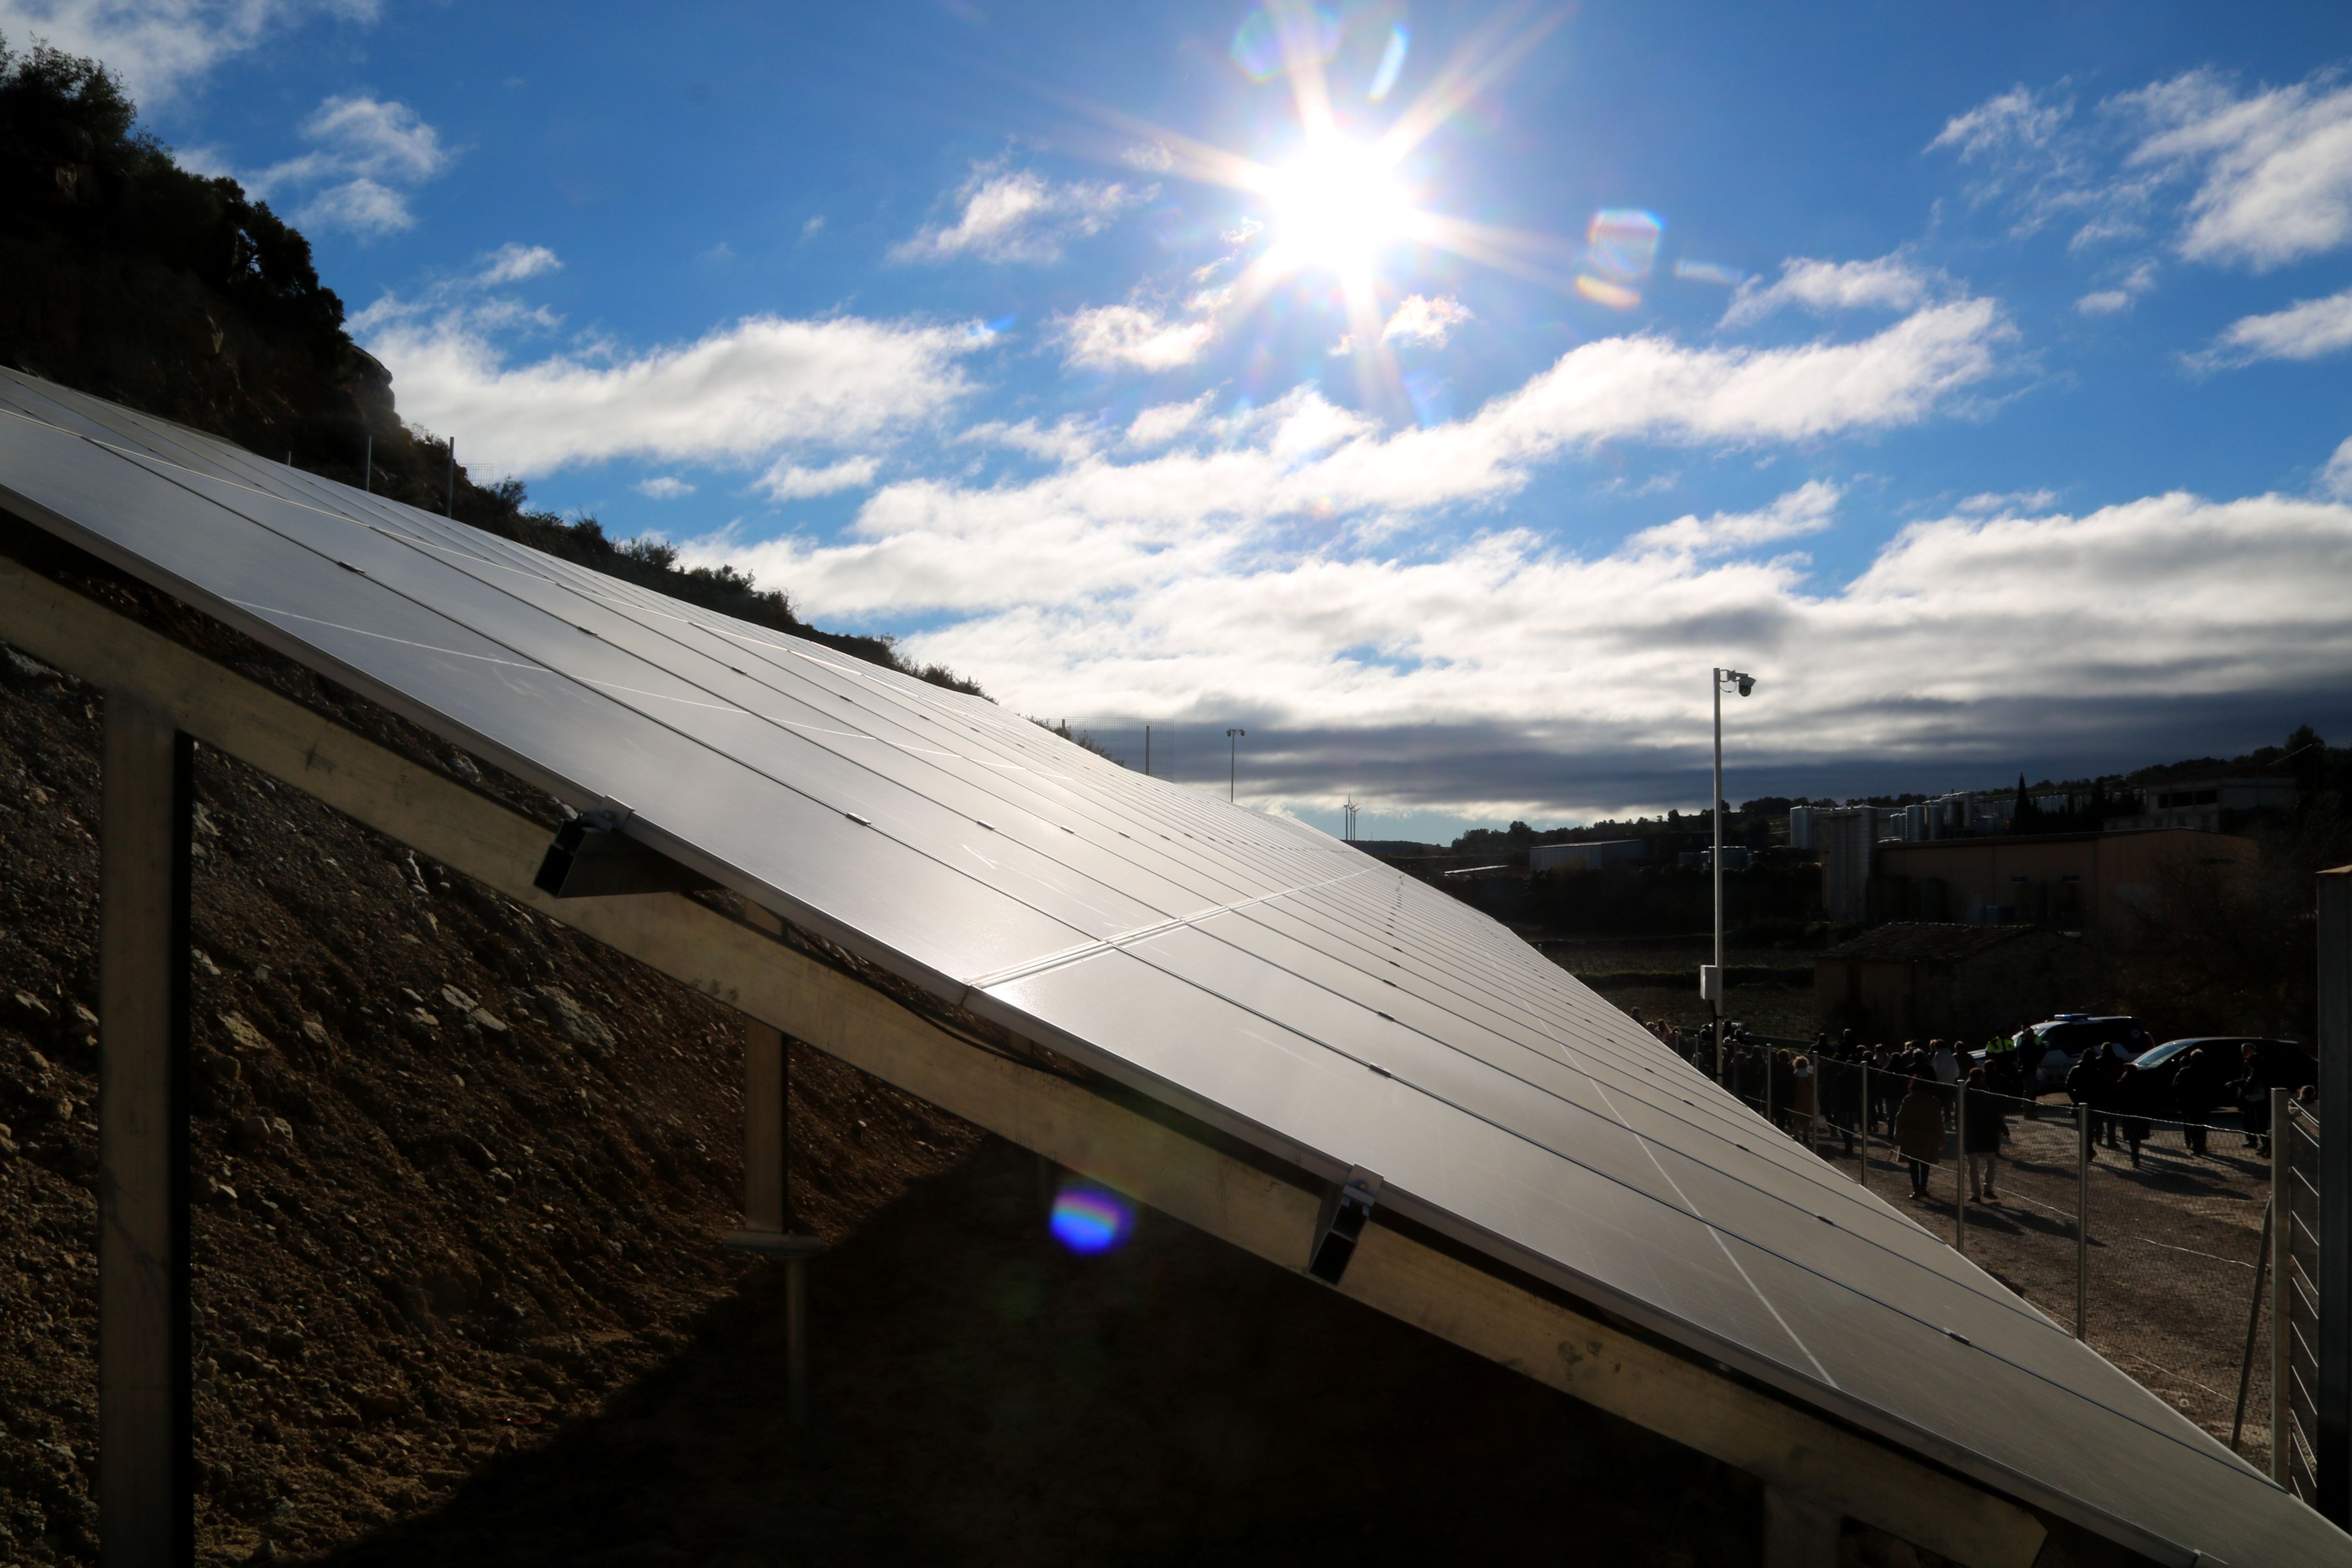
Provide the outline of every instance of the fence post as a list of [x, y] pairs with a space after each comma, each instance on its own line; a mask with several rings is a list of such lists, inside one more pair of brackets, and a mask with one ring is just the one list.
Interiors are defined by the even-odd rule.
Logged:
[[2266, 1203], [2256, 1264], [2257, 1272], [2250, 1307], [2248, 1326], [2242, 1354], [2230, 1446], [2233, 1453], [2239, 1449], [2250, 1389], [2251, 1374], [2265, 1290], [2267, 1268], [2273, 1249], [2272, 1239], [2277, 1218], [2274, 1205]]
[[2293, 1212], [2290, 1205], [2292, 1161], [2284, 1134], [2291, 1132], [2288, 1091], [2280, 1087], [2271, 1089], [2272, 1130], [2271, 1206], [2274, 1220], [2271, 1235], [2272, 1410], [2272, 1479], [2283, 1487], [2289, 1485], [2288, 1456], [2292, 1416], [2288, 1268], [2292, 1258]]
[[1969, 1190], [1967, 1144], [1967, 1079], [1965, 1076], [1956, 1080], [1955, 1125], [1955, 1249], [1965, 1256], [1965, 1220]]
[[1866, 1057], [1860, 1062], [1860, 1101], [1859, 1105], [1861, 1137], [1857, 1180], [1866, 1193], [1868, 1189], [1868, 1163], [1871, 1125], [1869, 1087], [1870, 1064]]
[[2087, 1310], [2087, 1267], [2088, 1247], [2087, 1227], [2090, 1171], [2092, 1149], [2088, 1105], [2079, 1103], [2075, 1108], [2078, 1135], [2077, 1163], [2078, 1185], [2076, 1295], [2076, 1337], [2080, 1341], [2085, 1337]]
[[[2352, 1521], [2352, 1139], [2345, 1131], [2352, 1126], [2352, 867], [2343, 867], [2318, 874], [2318, 1059], [2321, 1100], [2318, 1168], [2317, 1385], [2313, 1435], [2317, 1511], [2341, 1529]], [[2278, 1160], [2276, 1127], [2272, 1133], [2273, 1164]]]

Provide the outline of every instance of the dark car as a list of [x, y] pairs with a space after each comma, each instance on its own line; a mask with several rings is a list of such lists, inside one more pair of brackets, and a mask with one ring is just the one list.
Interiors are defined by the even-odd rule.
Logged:
[[2041, 1052], [2038, 1067], [2027, 1079], [2026, 1090], [2031, 1096], [2063, 1091], [2068, 1072], [2084, 1050], [2113, 1044], [2129, 1060], [2138, 1056], [2149, 1038], [2136, 1018], [2128, 1016], [2095, 1016], [2063, 1013], [2032, 1026]]
[[[2221, 1108], [2235, 1104], [2229, 1086], [2245, 1075], [2242, 1048], [2250, 1044], [2278, 1070], [2275, 1080], [2292, 1088], [2316, 1080], [2312, 1058], [2295, 1042], [2245, 1037], [2193, 1037], [2166, 1042], [2143, 1053], [2126, 1069], [2117, 1086], [2116, 1104], [2139, 1117], [2209, 1124]], [[2180, 1072], [2193, 1063], [2189, 1100], [2185, 1102], [2180, 1090]]]

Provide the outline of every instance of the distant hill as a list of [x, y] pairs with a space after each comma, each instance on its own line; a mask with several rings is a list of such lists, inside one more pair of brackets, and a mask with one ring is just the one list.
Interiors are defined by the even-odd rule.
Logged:
[[798, 618], [787, 595], [729, 567], [678, 569], [674, 551], [654, 541], [612, 541], [594, 519], [570, 521], [531, 506], [520, 480], [479, 484], [459, 463], [451, 492], [449, 439], [405, 424], [398, 415], [390, 372], [348, 337], [342, 300], [319, 279], [307, 238], [228, 178], [192, 174], [137, 122], [135, 105], [103, 64], [39, 46], [19, 54], [0, 38], [0, 361], [30, 374], [230, 439], [256, 453], [357, 486], [372, 437], [373, 490], [459, 521], [595, 570], [959, 690], [981, 690], [943, 666], [917, 667], [898, 656], [891, 638], [825, 632]]

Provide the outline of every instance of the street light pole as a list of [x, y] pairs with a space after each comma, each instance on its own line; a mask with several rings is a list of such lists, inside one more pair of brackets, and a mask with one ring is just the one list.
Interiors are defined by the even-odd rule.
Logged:
[[1714, 907], [1712, 984], [1709, 989], [1713, 1010], [1713, 1031], [1719, 1083], [1727, 1079], [1724, 1036], [1725, 970], [1725, 930], [1723, 888], [1723, 786], [1721, 695], [1727, 682], [1743, 697], [1751, 693], [1756, 679], [1747, 673], [1717, 667], [1712, 670], [1714, 746], [1712, 813], [1713, 822], [1713, 849], [1711, 855]]
[[1245, 729], [1229, 728], [1225, 732], [1229, 740], [1229, 804], [1234, 804], [1235, 795], [1235, 782], [1237, 778], [1237, 738], [1246, 736]]

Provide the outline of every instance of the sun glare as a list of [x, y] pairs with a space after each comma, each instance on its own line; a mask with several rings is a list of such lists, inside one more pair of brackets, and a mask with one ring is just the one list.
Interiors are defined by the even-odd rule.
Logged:
[[1407, 236], [1412, 205], [1391, 163], [1374, 148], [1333, 136], [1313, 143], [1287, 163], [1272, 172], [1268, 192], [1276, 247], [1291, 268], [1321, 268], [1351, 278], [1370, 272], [1381, 253]]

